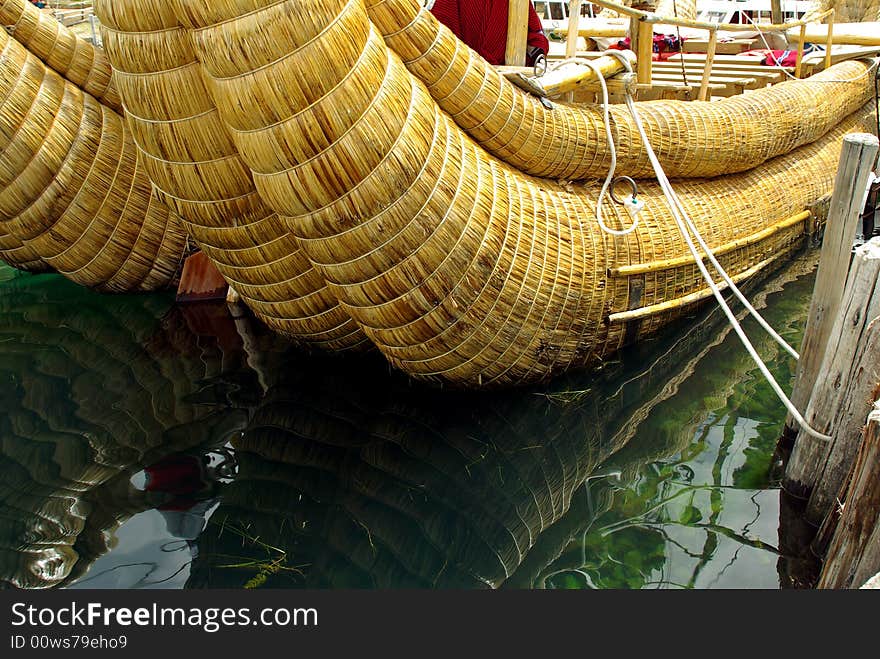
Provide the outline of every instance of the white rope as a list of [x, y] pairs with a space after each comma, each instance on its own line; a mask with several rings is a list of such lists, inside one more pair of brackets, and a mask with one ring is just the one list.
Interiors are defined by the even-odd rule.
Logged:
[[611, 127], [609, 108], [609, 97], [607, 85], [604, 76], [595, 63], [590, 60], [575, 57], [566, 59], [552, 67], [554, 71], [565, 64], [572, 63], [585, 65], [593, 71], [599, 82], [602, 91], [603, 101], [603, 117], [611, 161], [608, 172], [596, 202], [596, 215], [600, 228], [606, 233], [616, 236], [625, 236], [635, 231], [639, 224], [638, 214], [634, 216], [632, 224], [627, 228], [620, 230], [609, 227], [605, 224], [602, 214], [602, 205], [615, 174], [617, 163], [616, 147]]
[[[712, 254], [675, 192], [658, 159], [649, 141], [631, 95], [626, 93], [626, 104], [634, 122], [677, 226], [691, 253], [704, 279], [743, 345], [777, 396], [800, 426], [807, 433], [822, 440], [830, 441], [831, 437], [817, 431], [810, 426], [782, 390], [757, 352], [724, 298], [717, 284], [712, 277], [694, 243], [691, 233], [695, 236], [712, 264], [747, 308], [770, 334], [791, 353], [797, 354], [769, 325], [747, 301]], [[632, 67], [622, 53], [608, 50], [606, 54], [616, 57], [622, 61], [628, 72], [632, 74]], [[605, 111], [607, 117], [607, 96]]]

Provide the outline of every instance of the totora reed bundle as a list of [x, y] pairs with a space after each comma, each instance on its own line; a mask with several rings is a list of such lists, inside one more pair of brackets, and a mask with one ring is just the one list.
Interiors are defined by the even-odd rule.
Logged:
[[[142, 288], [173, 278], [186, 242], [176, 217], [253, 310], [270, 326], [303, 342], [337, 350], [375, 343], [392, 364], [419, 378], [468, 386], [506, 386], [540, 380], [573, 366], [597, 362], [618, 349], [653, 332], [708, 294], [658, 186], [642, 182], [638, 197], [646, 203], [638, 230], [621, 239], [600, 232], [594, 213], [599, 184], [556, 181], [603, 176], [610, 160], [599, 108], [557, 105], [552, 111], [508, 84], [411, 0], [214, 0], [100, 0], [96, 5], [127, 121], [56, 74], [4, 33], [0, 66], [0, 250], [21, 265], [51, 266], [81, 283], [110, 290]], [[869, 77], [862, 62], [845, 62], [807, 80], [791, 82], [718, 103], [639, 103], [651, 139], [670, 175], [693, 177], [675, 184], [684, 206], [730, 273], [740, 279], [770, 267], [800, 243], [807, 217], [802, 211], [830, 189], [842, 135], [869, 125]], [[651, 172], [630, 120], [619, 107], [612, 112], [621, 174], [644, 176]], [[32, 50], [62, 70], [44, 29]], [[612, 226], [629, 225], [629, 215], [609, 200], [604, 211]]]
[[[120, 115], [54, 72], [16, 40], [0, 30], [0, 217], [0, 231], [24, 246], [42, 262], [80, 284], [108, 291], [153, 290], [172, 284], [178, 272], [187, 239], [175, 215], [152, 194], [151, 184], [137, 159], [136, 149]], [[30, 262], [30, 256], [10, 258], [12, 265]]]
[[[424, 83], [439, 106], [488, 152], [529, 174], [553, 178], [576, 179], [604, 176], [611, 164], [601, 105], [572, 106], [559, 103], [549, 110], [537, 98], [524, 94], [464, 44], [416, 0], [364, 0], [371, 20], [384, 36], [388, 46], [400, 56], [412, 74]], [[695, 103], [665, 100], [641, 102], [638, 108], [650, 140], [669, 177], [710, 177], [747, 170], [818, 139], [873, 96], [873, 80], [864, 62], [846, 61], [803, 81], [794, 81], [711, 103]], [[635, 126], [625, 106], [612, 105], [610, 112], [620, 171], [635, 177], [654, 176]]]
[[[153, 3], [131, 0], [125, 3], [99, 2], [99, 12], [119, 35], [107, 39], [110, 61], [172, 70], [171, 47], [123, 46], [119, 7], [139, 17], [152, 8], [187, 29], [201, 74], [151, 87], [149, 93], [131, 91], [159, 107], [177, 108], [200, 94], [202, 79], [263, 203], [281, 215], [344, 308], [394, 365], [419, 378], [473, 386], [505, 386], [543, 379], [572, 366], [593, 362], [661, 327], [690, 302], [705, 296], [703, 283], [656, 185], [643, 184], [639, 197], [647, 203], [639, 230], [622, 240], [600, 233], [594, 213], [598, 184], [568, 186], [532, 177], [493, 158], [438, 108], [429, 90], [386, 45], [361, 0], [331, 0], [324, 3], [179, 0]], [[751, 170], [717, 179], [680, 182], [678, 189], [684, 204], [711, 245], [724, 248], [722, 262], [734, 275], [756, 273], [792, 249], [803, 234], [803, 220], [786, 221], [829, 190], [842, 134], [866, 126], [867, 110], [842, 118], [861, 104], [861, 90], [854, 83], [845, 87], [856, 98], [839, 100], [838, 115], [816, 129], [808, 116], [800, 128], [779, 118], [780, 141], [791, 146], [820, 136], [823, 128], [840, 124], [824, 137]], [[166, 170], [183, 186], [195, 181], [174, 165], [179, 153], [200, 146], [194, 129], [175, 131], [177, 151], [164, 157]], [[834, 84], [799, 82], [820, 105], [842, 95]], [[605, 210], [616, 227], [628, 223], [628, 216], [609, 202]], [[619, 267], [648, 263], [637, 275], [619, 274]], [[128, 105], [130, 89], [117, 77], [121, 95]], [[461, 87], [473, 82], [462, 70]], [[552, 156], [551, 136], [544, 151]], [[580, 151], [569, 143], [572, 159]], [[796, 133], [801, 141], [785, 142]]]
[[101, 49], [79, 37], [49, 14], [40, 10], [27, 0], [0, 0], [0, 22], [18, 41], [55, 71], [101, 102], [114, 110], [121, 111], [121, 102], [112, 80], [112, 67]]
[[95, 3], [105, 27], [105, 45], [116, 69], [116, 80], [125, 101], [128, 120], [149, 175], [170, 205], [184, 218], [188, 232], [248, 305], [269, 326], [299, 340], [330, 349], [344, 349], [366, 344], [366, 337], [339, 304], [323, 276], [312, 265], [283, 221], [258, 195], [250, 172], [241, 158], [202, 81], [200, 68], [195, 56], [188, 31], [181, 26], [167, 3], [140, 3], [129, 0], [106, 0]]

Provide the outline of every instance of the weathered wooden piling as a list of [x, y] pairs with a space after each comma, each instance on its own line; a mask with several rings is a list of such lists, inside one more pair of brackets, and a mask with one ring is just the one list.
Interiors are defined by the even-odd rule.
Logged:
[[873, 401], [873, 392], [880, 379], [880, 264], [880, 238], [875, 238], [857, 249], [847, 279], [845, 292], [832, 330], [805, 415], [806, 421], [817, 431], [831, 435], [831, 441], [823, 441], [800, 430], [786, 471], [785, 486], [788, 492], [809, 497], [805, 513], [808, 521], [819, 524], [831, 510], [855, 458], [860, 432]]
[[[779, 447], [795, 442], [786, 467], [781, 496], [780, 547], [785, 546], [790, 564], [796, 566], [796, 573], [783, 575], [796, 587], [810, 587], [819, 582], [828, 587], [858, 587], [879, 569], [867, 544], [880, 541], [880, 530], [872, 537], [880, 508], [880, 486], [872, 494], [872, 477], [876, 482], [878, 449], [871, 444], [877, 430], [869, 430], [862, 443], [864, 423], [878, 395], [880, 379], [880, 237], [857, 248], [850, 263], [853, 242], [859, 232], [860, 217], [878, 153], [878, 138], [860, 134], [845, 137], [829, 212], [815, 288], [807, 323], [792, 399], [811, 427], [831, 439], [817, 438], [796, 427], [790, 417]], [[822, 578], [816, 556], [821, 559], [834, 536]]]
[[867, 424], [840, 519], [831, 542], [819, 582], [818, 588], [859, 588], [880, 572], [880, 399], [874, 405]]
[[[855, 133], [845, 136], [824, 236], [822, 252], [812, 301], [806, 324], [800, 359], [791, 398], [793, 405], [800, 410], [806, 409], [815, 385], [844, 290], [846, 279], [841, 275], [847, 270], [858, 221], [864, 202], [869, 178], [878, 154], [878, 138], [869, 134]], [[793, 438], [797, 432], [796, 422], [790, 416], [786, 423], [786, 435]]]

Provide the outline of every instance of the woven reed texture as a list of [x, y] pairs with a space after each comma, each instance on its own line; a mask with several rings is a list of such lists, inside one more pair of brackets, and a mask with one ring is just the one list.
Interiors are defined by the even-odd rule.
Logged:
[[[667, 17], [673, 17], [692, 20], [696, 20], [697, 10], [697, 4], [696, 0], [658, 0], [656, 8], [654, 11], [657, 15]], [[632, 5], [631, 1], [623, 4]]]
[[28, 246], [49, 266], [79, 284], [106, 291], [155, 290], [172, 284], [177, 276], [187, 238], [176, 216], [152, 194], [151, 184], [138, 161], [135, 146], [120, 116], [51, 70], [7, 33], [0, 32], [0, 225], [3, 231]]
[[[819, 0], [815, 9], [810, 12], [812, 14], [822, 13], [832, 8], [835, 8], [834, 22], [867, 22], [880, 21], [880, 0]], [[829, 19], [825, 19], [825, 23]]]
[[168, 3], [139, 0], [100, 0], [94, 6], [104, 26], [104, 45], [115, 69], [116, 81], [125, 102], [128, 120], [149, 175], [170, 205], [184, 218], [188, 232], [248, 305], [268, 325], [297, 340], [331, 349], [343, 349], [368, 345], [365, 335], [342, 309], [320, 273], [315, 270], [286, 226], [256, 193], [251, 174], [241, 159], [202, 81], [188, 31], [179, 24]]
[[[221, 445], [244, 426], [247, 416], [233, 406], [222, 410], [187, 400], [209, 377], [246, 367], [246, 356], [236, 335], [230, 340], [195, 333], [179, 309], [168, 312], [168, 299], [145, 296], [90, 296], [66, 282], [38, 282], [28, 277], [3, 284], [0, 294], [0, 423], [0, 472], [0, 580], [22, 588], [56, 587], [82, 573], [96, 556], [106, 551], [113, 535], [102, 532], [114, 529], [126, 504], [121, 496], [114, 497], [113, 515], [102, 516], [95, 505], [96, 491], [122, 474], [125, 495], [130, 474], [164, 456], [208, 442]], [[59, 293], [59, 287], [69, 291], [69, 298]], [[228, 311], [219, 309], [228, 324]]]
[[[605, 176], [610, 158], [601, 106], [573, 106], [557, 102], [551, 111], [532, 96], [515, 87], [414, 0], [365, 0], [372, 23], [384, 34], [388, 46], [400, 56], [412, 74], [425, 83], [433, 98], [471, 137], [492, 154], [528, 174], [569, 180]], [[746, 170], [815, 140], [836, 125], [839, 119], [861, 107], [873, 94], [873, 81], [864, 62], [843, 62], [805, 81], [792, 81], [710, 103], [664, 100], [639, 103], [639, 111], [651, 142], [669, 177], [708, 177]], [[635, 126], [625, 106], [613, 105], [610, 109], [612, 130], [618, 151], [618, 171], [631, 177], [654, 177]], [[818, 82], [856, 79], [852, 82]]]
[[[628, 279], [608, 279], [608, 267], [681, 256], [687, 252], [656, 185], [644, 184], [639, 196], [648, 203], [638, 232], [619, 241], [599, 232], [592, 211], [599, 185], [565, 187], [547, 180], [530, 178], [490, 157], [437, 108], [424, 86], [412, 77], [371, 26], [361, 2], [336, 0], [303, 13], [295, 2], [278, 3], [245, 12], [240, 3], [177, 1], [178, 18], [189, 25], [206, 82], [264, 201], [286, 217], [308, 256], [320, 269], [354, 319], [393, 364], [416, 377], [471, 386], [507, 386], [545, 378], [574, 365], [595, 362], [630, 340], [647, 335], [670, 316], [651, 318], [636, 328], [604, 324], [607, 314], [631, 307]], [[867, 113], [849, 118], [822, 140], [745, 173], [707, 181], [686, 181], [679, 186], [684, 204], [712, 246], [748, 236], [770, 223], [795, 214], [829, 190], [843, 133], [866, 126]], [[675, 269], [647, 277], [640, 306], [675, 298], [703, 288], [697, 279]], [[792, 246], [801, 230], [796, 227], [766, 243], [733, 252], [725, 258], [733, 273], [741, 272]], [[605, 207], [614, 225], [629, 224], [622, 210]], [[831, 90], [817, 83], [811, 89], [819, 98]]]
[[112, 80], [112, 69], [102, 50], [76, 35], [68, 28], [62, 25], [49, 13], [41, 11], [27, 0], [0, 0], [0, 24], [5, 25], [14, 37], [55, 71], [109, 107], [121, 111], [120, 99]]
[[23, 243], [9, 234], [4, 232], [0, 223], [0, 261], [12, 266], [19, 270], [36, 273], [50, 271], [51, 269], [40, 257], [38, 253], [31, 247]]

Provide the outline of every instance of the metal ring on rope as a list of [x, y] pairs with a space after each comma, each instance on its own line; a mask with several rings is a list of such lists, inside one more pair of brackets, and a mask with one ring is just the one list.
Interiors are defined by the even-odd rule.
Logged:
[[613, 201], [622, 206], [625, 202], [619, 199], [615, 194], [615, 188], [619, 182], [628, 182], [631, 188], [631, 197], [636, 199], [638, 192], [638, 188], [634, 179], [628, 176], [616, 176], [611, 182], [608, 191], [609, 195]]

